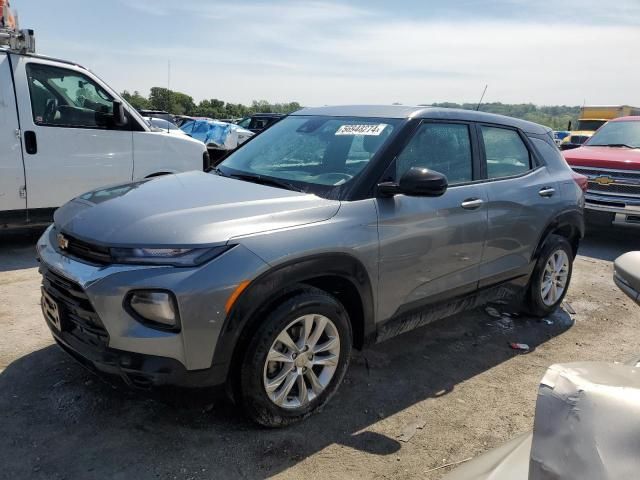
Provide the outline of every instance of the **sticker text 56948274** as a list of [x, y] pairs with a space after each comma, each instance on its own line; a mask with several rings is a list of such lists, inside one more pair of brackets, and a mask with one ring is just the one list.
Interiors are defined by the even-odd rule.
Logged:
[[387, 125], [385, 124], [353, 124], [351, 125], [343, 125], [336, 131], [335, 135], [371, 135], [376, 136], [380, 135]]

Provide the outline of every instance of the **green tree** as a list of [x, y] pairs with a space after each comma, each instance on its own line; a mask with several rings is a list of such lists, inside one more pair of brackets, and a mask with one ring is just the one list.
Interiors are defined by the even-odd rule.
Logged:
[[148, 99], [140, 94], [138, 91], [134, 91], [132, 95], [126, 90], [121, 93], [122, 97], [132, 106], [137, 109], [147, 109], [150, 107], [150, 103]]
[[[522, 119], [545, 125], [555, 130], [563, 130], [567, 129], [569, 121], [576, 122], [579, 112], [579, 106], [537, 106], [531, 103], [523, 104], [505, 104], [498, 102], [480, 104], [479, 111], [504, 115]], [[476, 110], [477, 104], [466, 103], [461, 104], [446, 102], [430, 104], [433, 106], [451, 108], [460, 108]]]
[[191, 115], [195, 111], [196, 107], [192, 97], [183, 93], [174, 91], [161, 87], [151, 87], [149, 98], [150, 108], [158, 110], [163, 110], [173, 114], [186, 115]]

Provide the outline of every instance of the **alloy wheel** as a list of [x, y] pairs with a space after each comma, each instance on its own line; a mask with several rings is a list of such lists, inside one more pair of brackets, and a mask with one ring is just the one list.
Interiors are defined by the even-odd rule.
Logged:
[[328, 317], [318, 314], [307, 314], [296, 319], [279, 333], [268, 352], [263, 371], [263, 386], [268, 396], [277, 406], [287, 409], [295, 409], [306, 406], [323, 392], [335, 374], [340, 356], [340, 338], [335, 324]]
[[562, 296], [566, 289], [569, 272], [569, 259], [567, 254], [564, 250], [560, 249], [553, 252], [548, 259], [544, 269], [541, 284], [541, 297], [545, 305], [550, 306], [555, 304]]

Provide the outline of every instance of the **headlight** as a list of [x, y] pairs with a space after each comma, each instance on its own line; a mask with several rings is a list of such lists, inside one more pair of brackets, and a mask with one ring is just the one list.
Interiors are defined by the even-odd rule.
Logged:
[[180, 326], [177, 306], [174, 296], [170, 292], [155, 290], [140, 290], [132, 292], [128, 297], [127, 305], [136, 315], [142, 323], [146, 323], [155, 328], [165, 330], [180, 331]]
[[224, 245], [211, 248], [111, 248], [110, 251], [113, 262], [117, 263], [138, 264], [172, 265], [173, 266], [193, 266], [201, 264], [218, 256], [233, 247], [233, 245]]

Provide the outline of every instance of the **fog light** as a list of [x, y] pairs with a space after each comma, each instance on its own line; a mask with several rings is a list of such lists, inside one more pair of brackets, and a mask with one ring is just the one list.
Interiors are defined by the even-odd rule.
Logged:
[[144, 320], [157, 324], [153, 327], [174, 330], [179, 329], [178, 316], [175, 299], [171, 293], [163, 291], [154, 291], [149, 290], [145, 291], [136, 291], [132, 293], [129, 298], [129, 307]]

